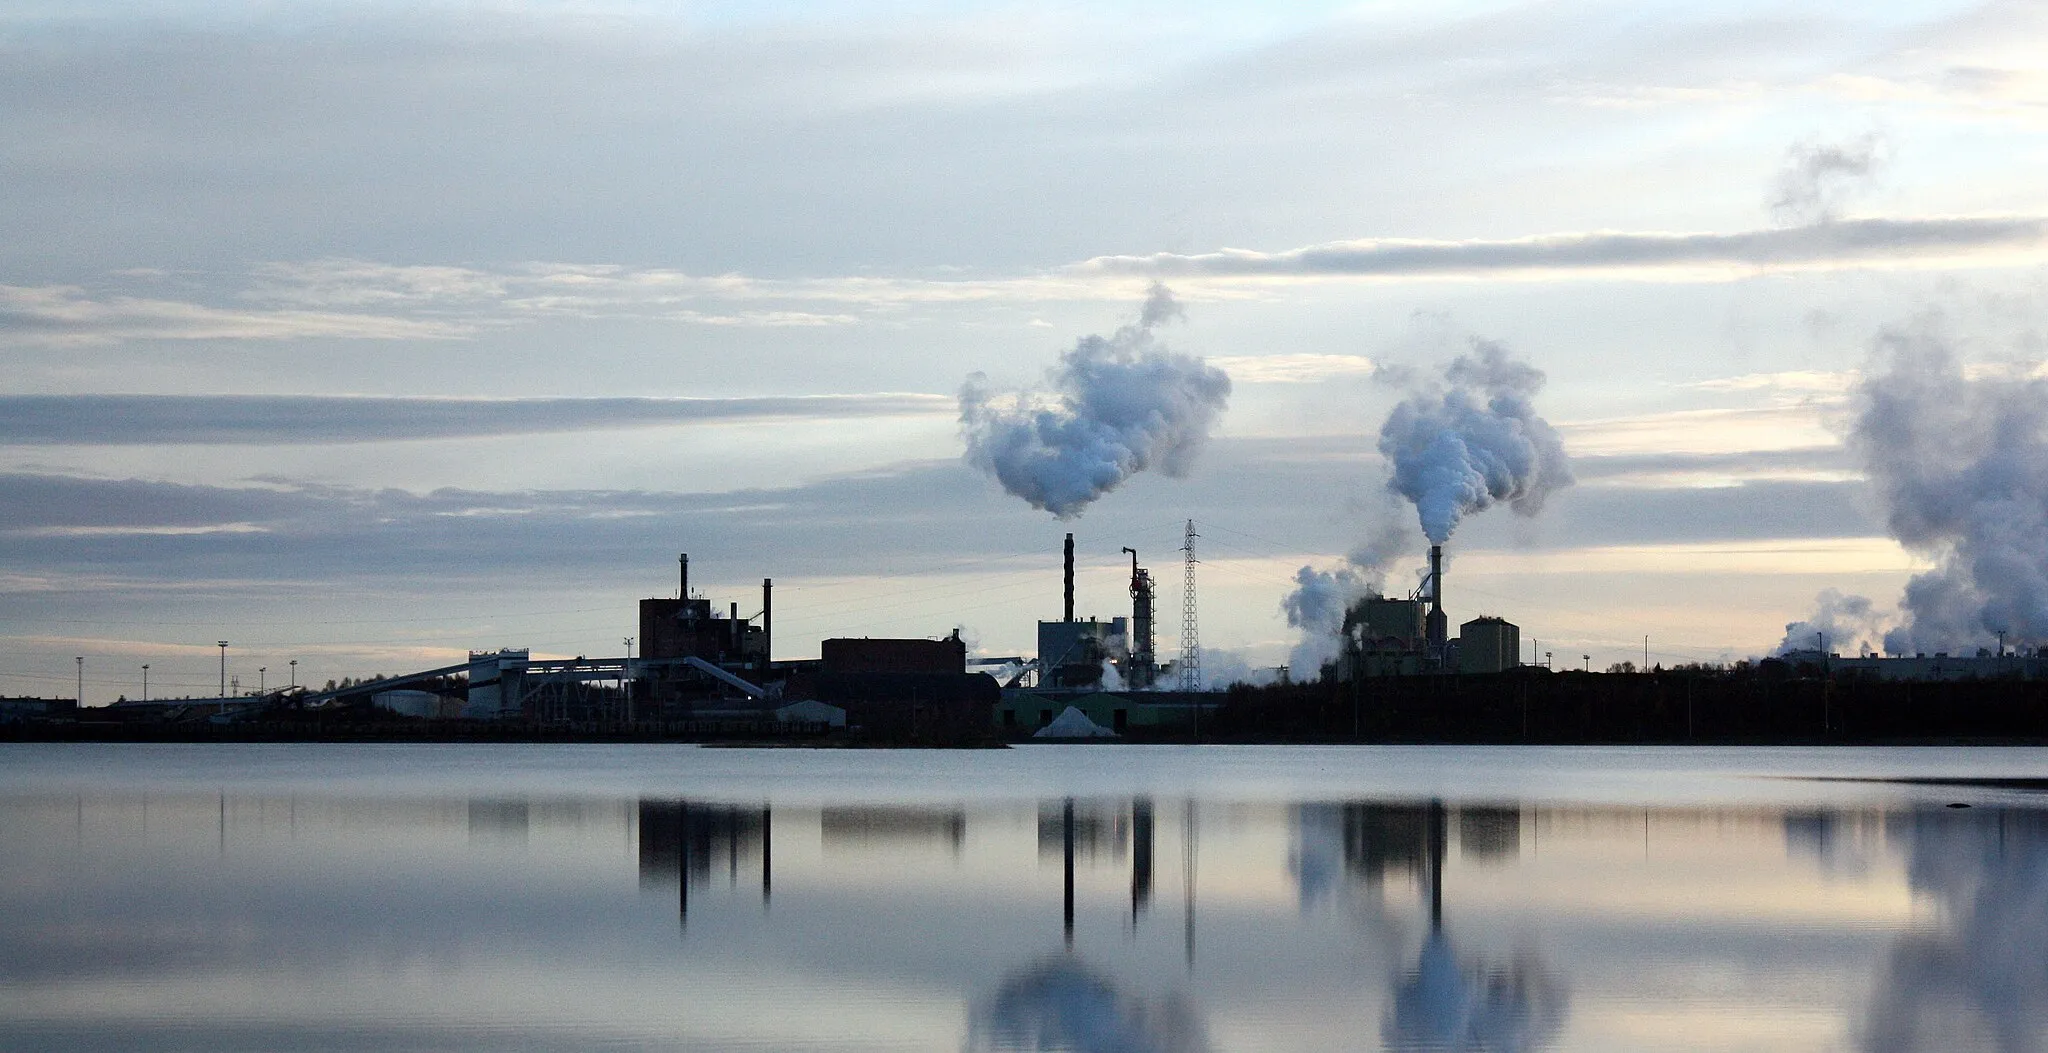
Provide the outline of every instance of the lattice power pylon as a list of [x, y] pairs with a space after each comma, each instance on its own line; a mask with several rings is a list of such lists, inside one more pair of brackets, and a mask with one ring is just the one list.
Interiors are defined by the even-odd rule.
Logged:
[[1195, 556], [1194, 543], [1198, 536], [1191, 518], [1186, 524], [1183, 549], [1184, 561], [1184, 585], [1179, 674], [1179, 688], [1186, 693], [1202, 691], [1202, 678], [1200, 666], [1200, 650], [1197, 619], [1195, 567], [1198, 561]]

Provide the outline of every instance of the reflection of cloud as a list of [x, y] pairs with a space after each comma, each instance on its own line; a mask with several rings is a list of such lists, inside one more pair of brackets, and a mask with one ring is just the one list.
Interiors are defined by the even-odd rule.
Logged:
[[1520, 1051], [1540, 1049], [1559, 1032], [1567, 1011], [1567, 997], [1561, 978], [1532, 956], [1519, 956], [1504, 968], [1472, 960], [1460, 960], [1442, 929], [1431, 932], [1415, 971], [1409, 974], [1395, 993], [1392, 1010], [1383, 1023], [1383, 1038], [1391, 1050]]
[[1199, 1053], [1210, 1048], [1205, 1029], [1193, 1007], [1178, 994], [1152, 1000], [1122, 992], [1112, 983], [1068, 959], [1058, 958], [1043, 962], [1007, 980], [989, 1002], [974, 1009], [966, 1047], [971, 1051], [1024, 1050], [1082, 1053]]
[[1899, 940], [1876, 991], [1864, 1035], [1864, 1047], [1877, 1053], [1973, 1049], [2026, 1053], [2048, 1049], [2048, 883], [2048, 812], [2004, 811], [1920, 812], [1897, 819], [1894, 834], [1910, 840], [1908, 878], [1915, 891], [1938, 899], [1948, 922], [1938, 934], [1915, 933]]

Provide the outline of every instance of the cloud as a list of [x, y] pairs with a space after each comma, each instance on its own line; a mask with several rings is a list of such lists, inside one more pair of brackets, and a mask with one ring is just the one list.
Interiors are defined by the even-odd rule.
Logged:
[[1074, 266], [1074, 272], [1196, 278], [1360, 277], [1390, 279], [1508, 277], [1556, 280], [1583, 277], [1663, 278], [1732, 277], [1759, 271], [1837, 269], [1935, 262], [1946, 266], [1975, 257], [2002, 263], [2035, 259], [2048, 230], [2048, 218], [2029, 216], [1848, 219], [1801, 227], [1728, 233], [1570, 232], [1502, 240], [1365, 239], [1324, 243], [1277, 252], [1231, 249], [1202, 254], [1163, 253], [1096, 257]]
[[1257, 356], [1217, 356], [1208, 358], [1206, 362], [1229, 373], [1233, 383], [1276, 384], [1313, 383], [1345, 377], [1365, 377], [1373, 375], [1378, 367], [1370, 357], [1358, 355], [1304, 353], [1283, 353]]
[[79, 287], [59, 285], [27, 286], [0, 285], [0, 341], [18, 344], [93, 344], [135, 339], [212, 340], [335, 338], [360, 339], [459, 339], [473, 334], [474, 326], [460, 322], [430, 319], [411, 319], [369, 314], [290, 309], [222, 308], [171, 300], [118, 296], [95, 298]]
[[1873, 133], [1838, 143], [1803, 141], [1789, 148], [1777, 178], [1769, 205], [1772, 216], [1787, 225], [1824, 223], [1835, 220], [1846, 200], [1869, 187], [1888, 158], [1887, 143]]
[[733, 421], [843, 419], [861, 417], [951, 415], [954, 400], [941, 395], [882, 393], [872, 394], [722, 398], [450, 398], [340, 396], [0, 395], [0, 444], [43, 445], [206, 444], [243, 445], [346, 443], [547, 433]]

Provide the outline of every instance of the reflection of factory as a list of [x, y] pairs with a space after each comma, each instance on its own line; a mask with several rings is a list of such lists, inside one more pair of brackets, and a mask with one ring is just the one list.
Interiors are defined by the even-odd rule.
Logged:
[[1498, 617], [1482, 616], [1461, 624], [1458, 638], [1448, 638], [1448, 620], [1442, 605], [1443, 560], [1441, 546], [1431, 546], [1428, 572], [1421, 586], [1407, 598], [1393, 598], [1371, 593], [1348, 609], [1342, 627], [1345, 663], [1351, 677], [1403, 676], [1442, 672], [1485, 674], [1502, 672], [1520, 666], [1519, 627]]
[[641, 800], [638, 806], [638, 868], [642, 887], [659, 887], [672, 880], [677, 883], [678, 911], [687, 917], [691, 887], [702, 887], [721, 871], [736, 886], [743, 866], [751, 872], [757, 859], [764, 901], [772, 888], [772, 811], [764, 807], [745, 808], [688, 801]]

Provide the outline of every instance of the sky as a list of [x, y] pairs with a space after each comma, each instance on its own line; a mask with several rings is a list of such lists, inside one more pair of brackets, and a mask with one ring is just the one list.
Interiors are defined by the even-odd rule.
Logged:
[[[1413, 508], [1389, 493], [1379, 430], [1393, 408], [1482, 342], [1542, 372], [1530, 404], [1561, 438], [1573, 478], [1527, 517], [1501, 505], [1468, 515], [1447, 547], [1450, 616], [1504, 615], [1560, 665], [1730, 660], [1770, 652], [1828, 589], [1870, 598], [1880, 631], [1907, 587], [1961, 543], [1900, 527], [1897, 487], [1874, 486], [1858, 396], [1903, 332], [1946, 350], [1970, 378], [2036, 376], [2048, 296], [2048, 11], [2033, 3], [1086, 4], [184, 3], [8, 4], [0, 22], [0, 694], [70, 697], [83, 656], [86, 703], [152, 694], [212, 694], [226, 638], [229, 674], [246, 686], [428, 668], [482, 648], [615, 656], [636, 631], [636, 600], [673, 594], [676, 553], [714, 604], [758, 611], [761, 578], [775, 578], [775, 657], [807, 658], [832, 636], [964, 636], [987, 655], [1030, 653], [1036, 619], [1058, 617], [1060, 539], [1077, 535], [1080, 614], [1127, 614], [1127, 545], [1163, 584], [1160, 652], [1177, 654], [1183, 525], [1195, 521], [1200, 638], [1212, 672], [1288, 662], [1302, 639], [1281, 608], [1301, 567], [1332, 569], [1362, 546], [1395, 553], [1372, 569], [1391, 592], [1412, 589], [1425, 555]], [[1091, 334], [1115, 349], [1120, 329], [1146, 351], [1228, 374], [1227, 399], [1065, 520], [1006, 492], [963, 435], [961, 392], [970, 379], [1025, 406], [1058, 406], [1058, 371]], [[1180, 310], [1153, 318], [1155, 282]]]

